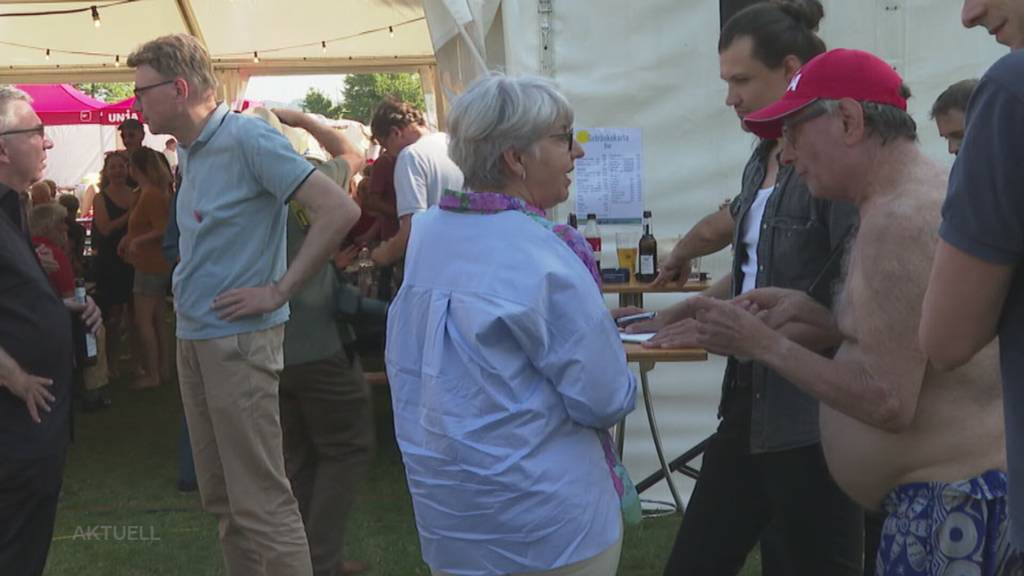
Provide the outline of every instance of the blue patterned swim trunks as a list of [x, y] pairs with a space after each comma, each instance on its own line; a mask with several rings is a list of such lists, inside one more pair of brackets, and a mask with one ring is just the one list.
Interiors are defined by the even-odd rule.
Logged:
[[884, 522], [876, 565], [876, 576], [1015, 576], [1022, 574], [1021, 557], [1010, 545], [1006, 499], [1008, 487], [1006, 473], [990, 470], [975, 478], [951, 483], [937, 482], [912, 483], [899, 486], [883, 500], [883, 508], [889, 513]]

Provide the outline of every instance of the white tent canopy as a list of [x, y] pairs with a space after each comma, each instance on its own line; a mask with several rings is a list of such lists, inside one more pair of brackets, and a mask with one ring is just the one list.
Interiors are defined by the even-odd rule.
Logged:
[[[113, 0], [85, 2], [72, 0], [0, 0], [0, 81], [12, 83], [38, 83], [131, 80], [131, 71], [123, 65], [128, 54], [141, 44], [160, 35], [187, 32], [201, 40], [211, 55], [222, 85], [222, 98], [232, 101], [244, 94], [245, 83], [251, 75], [334, 73], [362, 71], [409, 70], [432, 66], [435, 60], [420, 0], [381, 0], [374, 2], [345, 0]], [[95, 28], [90, 7], [96, 6], [101, 25]], [[66, 14], [15, 16], [19, 14], [74, 11]]]
[[[383, 0], [375, 2], [352, 0], [185, 0], [111, 0], [87, 2], [63, 0], [0, 0], [0, 83], [41, 83], [111, 81], [132, 81], [133, 73], [126, 65], [127, 55], [147, 40], [169, 33], [189, 33], [201, 40], [212, 56], [219, 83], [219, 98], [232, 103], [242, 99], [250, 76], [381, 71], [419, 72], [427, 99], [443, 112], [443, 102], [435, 97], [434, 53], [420, 0]], [[57, 144], [51, 155], [49, 176], [64, 186], [79, 184], [83, 175], [97, 171], [104, 151], [118, 146], [113, 128], [89, 127], [48, 127], [48, 133]], [[164, 138], [149, 138], [146, 144], [162, 150]], [[90, 7], [95, 5], [102, 25], [95, 27]]]

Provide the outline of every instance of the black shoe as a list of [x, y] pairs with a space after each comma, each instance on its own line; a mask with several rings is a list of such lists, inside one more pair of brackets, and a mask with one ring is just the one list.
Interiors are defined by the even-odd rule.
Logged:
[[180, 493], [184, 494], [196, 492], [198, 490], [198, 486], [196, 482], [187, 482], [183, 480], [179, 480], [177, 484], [177, 488]]
[[83, 413], [95, 413], [106, 409], [110, 407], [112, 403], [110, 399], [97, 392], [91, 391], [85, 393], [82, 399], [81, 406]]

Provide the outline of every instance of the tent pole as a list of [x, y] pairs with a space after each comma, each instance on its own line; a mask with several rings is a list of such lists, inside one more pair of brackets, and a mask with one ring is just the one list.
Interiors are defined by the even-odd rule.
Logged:
[[177, 0], [175, 2], [180, 13], [184, 24], [189, 34], [197, 39], [203, 47], [209, 50], [208, 46], [197, 18], [191, 4], [191, 0]]

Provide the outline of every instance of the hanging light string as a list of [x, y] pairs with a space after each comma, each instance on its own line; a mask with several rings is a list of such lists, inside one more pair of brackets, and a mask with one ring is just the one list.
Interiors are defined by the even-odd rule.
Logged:
[[[319, 46], [322, 50], [326, 45], [372, 34], [387, 31], [393, 36], [395, 28], [426, 20], [425, 17], [418, 17], [395, 24], [382, 26], [377, 28], [371, 29], [348, 35], [321, 40], [291, 45], [257, 50], [262, 54], [286, 51], [300, 48], [315, 47]], [[210, 56], [214, 59], [232, 57], [246, 57], [252, 51], [239, 51]]]
[[0, 18], [9, 18], [39, 16], [62, 15], [80, 13], [94, 13], [100, 8], [107, 8], [140, 1], [141, 0], [118, 0], [103, 5], [95, 4], [80, 8], [56, 10], [25, 12], [8, 12], [0, 13]]
[[[320, 46], [322, 52], [326, 53], [327, 45], [386, 31], [393, 38], [395, 28], [425, 21], [426, 17], [418, 17], [395, 24], [382, 26], [352, 34], [322, 40], [258, 50], [250, 50], [211, 55], [211, 59], [215, 61], [227, 58], [250, 58], [254, 61], [259, 61], [259, 53], [268, 54], [303, 48]], [[119, 55], [115, 53], [50, 48], [8, 41], [0, 40], [0, 45], [40, 51], [45, 54], [48, 61], [51, 53], [58, 54], [96, 57], [108, 59], [119, 59]], [[52, 12], [45, 13], [34, 13], [0, 14], [0, 16], [47, 15]], [[51, 13], [91, 12], [88, 8]], [[111, 6], [140, 1], [138, 0], [123, 0], [106, 6]]]

